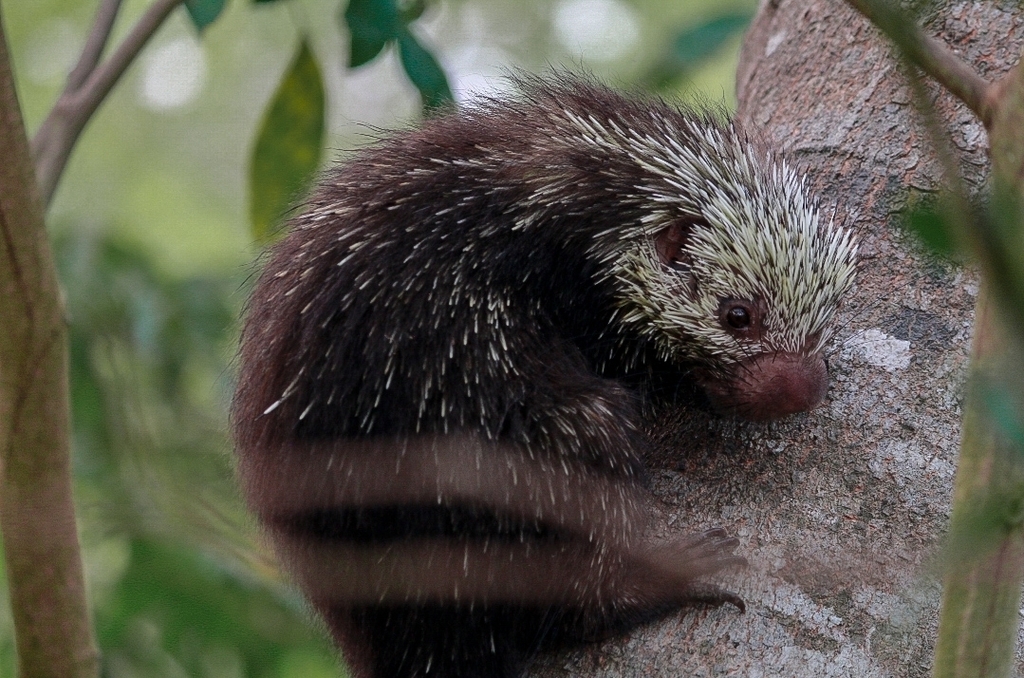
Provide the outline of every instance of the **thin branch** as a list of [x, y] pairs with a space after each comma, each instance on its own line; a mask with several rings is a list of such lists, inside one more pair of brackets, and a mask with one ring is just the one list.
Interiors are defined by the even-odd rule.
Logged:
[[989, 92], [992, 85], [975, 72], [972, 68], [961, 60], [939, 40], [924, 33], [912, 18], [904, 13], [890, 0], [847, 0], [848, 3], [867, 18], [895, 43], [904, 56], [941, 84], [971, 109], [982, 121], [986, 128], [990, 127], [993, 113]]
[[[984, 256], [985, 233], [977, 231], [976, 226], [982, 222], [969, 200], [967, 189], [960, 174], [955, 154], [930, 98], [919, 69], [905, 55], [902, 60], [913, 99], [915, 109], [922, 118], [928, 137], [942, 173], [942, 186], [946, 189], [940, 196], [943, 214], [951, 220], [955, 242], [973, 256]], [[973, 236], [980, 236], [983, 242], [972, 241]]]
[[86, 124], [144, 46], [171, 13], [183, 0], [157, 0], [149, 8], [107, 61], [95, 68], [78, 89], [64, 91], [32, 140], [32, 153], [41, 194], [46, 205], [50, 203], [73, 147]]
[[142, 17], [122, 43], [112, 55], [109, 60], [97, 69], [84, 84], [76, 99], [80, 98], [81, 114], [88, 118], [92, 115], [141, 50], [174, 9], [185, 0], [157, 0]]
[[99, 61], [105, 48], [123, 0], [103, 0], [98, 10], [94, 24], [78, 62], [68, 77], [65, 92], [72, 92], [77, 90], [87, 79], [91, 75]]

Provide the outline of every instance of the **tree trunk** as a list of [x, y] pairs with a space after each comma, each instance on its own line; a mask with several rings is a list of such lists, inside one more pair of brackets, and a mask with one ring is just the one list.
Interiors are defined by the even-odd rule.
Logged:
[[[749, 605], [745, 616], [729, 607], [688, 611], [592, 650], [547, 659], [537, 674], [613, 676], [927, 676], [931, 668], [940, 593], [938, 554], [947, 525], [959, 442], [961, 409], [978, 283], [974, 272], [929, 259], [900, 227], [900, 209], [938, 190], [941, 172], [899, 62], [876, 28], [839, 0], [781, 0], [763, 3], [745, 40], [738, 76], [739, 124], [789, 156], [836, 219], [859, 233], [862, 263], [857, 288], [838, 318], [844, 328], [829, 357], [832, 381], [827, 402], [814, 412], [770, 425], [740, 424], [681, 409], [663, 415], [653, 431], [659, 450], [652, 464], [656, 492], [667, 508], [669, 530], [720, 525], [738, 535], [751, 568], [725, 580]], [[932, 3], [924, 26], [991, 81], [1018, 61], [1024, 39], [1024, 18], [1018, 8], [979, 2]], [[950, 96], [929, 85], [970, 189], [980, 191], [988, 174], [987, 141], [982, 123]]]

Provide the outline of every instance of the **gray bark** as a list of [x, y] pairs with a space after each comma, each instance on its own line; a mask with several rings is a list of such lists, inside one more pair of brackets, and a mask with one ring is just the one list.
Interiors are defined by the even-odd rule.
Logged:
[[[897, 59], [877, 30], [839, 0], [782, 0], [763, 4], [745, 40], [738, 77], [739, 124], [788, 154], [836, 218], [859, 233], [862, 260], [857, 289], [840, 313], [843, 328], [829, 358], [832, 381], [827, 402], [812, 413], [769, 425], [737, 424], [683, 409], [664, 414], [653, 431], [659, 448], [652, 462], [656, 493], [666, 508], [667, 529], [684, 530], [720, 525], [737, 535], [750, 569], [722, 579], [748, 602], [744, 616], [729, 607], [686, 611], [594, 649], [544, 659], [538, 676], [927, 676], [930, 670], [940, 592], [938, 555], [949, 514], [977, 280], [974, 272], [929, 259], [899, 227], [899, 212], [913, 195], [937, 191], [941, 172]], [[925, 26], [991, 81], [1018, 61], [1024, 41], [1024, 12], [1010, 4], [944, 3], [925, 17]], [[970, 190], [980, 192], [987, 174], [987, 140], [981, 122], [948, 95], [931, 86]]]

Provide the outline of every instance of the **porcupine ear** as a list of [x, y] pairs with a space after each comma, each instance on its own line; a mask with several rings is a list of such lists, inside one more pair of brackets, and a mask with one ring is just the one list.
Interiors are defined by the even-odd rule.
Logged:
[[690, 228], [688, 223], [676, 221], [655, 235], [654, 241], [659, 260], [663, 265], [671, 267], [675, 262], [681, 262], [683, 255], [683, 251]]
[[679, 275], [687, 276], [686, 286], [691, 296], [695, 297], [697, 292], [697, 282], [691, 271], [692, 262], [685, 248], [688, 239], [692, 230], [697, 224], [701, 223], [699, 219], [681, 220], [674, 222], [654, 236], [654, 245], [658, 259], [662, 266]]

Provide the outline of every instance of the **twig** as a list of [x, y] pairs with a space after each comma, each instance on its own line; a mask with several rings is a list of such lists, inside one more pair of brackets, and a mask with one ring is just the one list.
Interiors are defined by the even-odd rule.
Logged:
[[937, 39], [924, 33], [912, 18], [906, 15], [890, 0], [847, 0], [848, 3], [867, 18], [895, 43], [904, 56], [936, 80], [963, 102], [981, 119], [986, 128], [990, 127], [993, 113], [992, 98], [989, 93], [992, 86]]
[[[89, 120], [143, 47], [171, 13], [184, 0], [157, 0], [149, 8], [107, 61], [93, 68], [79, 88], [73, 87], [71, 79], [33, 139], [32, 150], [40, 192], [45, 204], [49, 205], [76, 140]], [[118, 3], [111, 0], [105, 4], [87, 48], [95, 49], [92, 43], [101, 30], [100, 21], [104, 19], [103, 10]], [[85, 69], [88, 62], [84, 53], [78, 65]]]
[[98, 64], [110, 35], [121, 5], [121, 0], [103, 0], [98, 10], [94, 24], [78, 61], [76, 65], [69, 75], [65, 91], [75, 91], [83, 84]]

